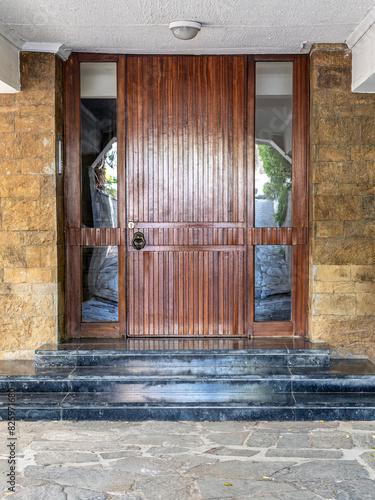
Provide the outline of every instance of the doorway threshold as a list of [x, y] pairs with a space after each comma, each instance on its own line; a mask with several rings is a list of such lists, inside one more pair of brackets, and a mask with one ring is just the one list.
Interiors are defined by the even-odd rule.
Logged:
[[219, 338], [148, 338], [137, 338], [117, 339], [109, 338], [85, 338], [69, 339], [68, 341], [56, 344], [43, 344], [37, 350], [37, 352], [46, 351], [79, 351], [83, 350], [88, 351], [191, 351], [212, 350], [216, 351], [259, 350], [325, 350], [330, 348], [326, 343], [313, 343], [307, 339], [299, 337], [285, 337]]

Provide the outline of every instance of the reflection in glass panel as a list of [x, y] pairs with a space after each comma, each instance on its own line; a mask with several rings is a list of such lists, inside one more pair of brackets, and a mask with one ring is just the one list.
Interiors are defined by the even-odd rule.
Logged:
[[273, 246], [269, 245], [263, 246], [255, 246], [255, 321], [291, 321], [291, 274], [292, 246], [282, 245]]
[[256, 141], [255, 154], [255, 227], [292, 227], [292, 200], [291, 196], [292, 176], [292, 122], [293, 62], [257, 62], [256, 67], [256, 103], [255, 136]]
[[118, 321], [118, 251], [117, 247], [106, 246], [108, 247], [82, 247], [82, 322], [111, 322]]
[[81, 89], [81, 182], [82, 187], [81, 220], [82, 226], [99, 228], [110, 227], [117, 227], [117, 113], [116, 90], [116, 63], [81, 63], [80, 67]]

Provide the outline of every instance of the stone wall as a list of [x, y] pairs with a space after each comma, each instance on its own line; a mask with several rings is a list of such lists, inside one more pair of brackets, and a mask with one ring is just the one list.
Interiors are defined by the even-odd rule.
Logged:
[[34, 349], [43, 342], [56, 342], [58, 330], [64, 333], [64, 256], [63, 233], [63, 183], [61, 175], [57, 175], [55, 162], [57, 134], [63, 134], [62, 71], [62, 62], [55, 54], [27, 53], [20, 54], [21, 92], [17, 94], [0, 94], [0, 332], [0, 357], [32, 357]]
[[310, 59], [311, 91], [310, 111], [311, 123], [310, 148], [310, 275], [309, 333], [313, 341], [326, 341], [343, 353], [362, 354], [375, 359], [375, 298], [374, 294], [375, 224], [374, 184], [375, 176], [375, 94], [356, 94], [351, 92], [351, 53], [345, 45], [318, 45], [313, 46]]

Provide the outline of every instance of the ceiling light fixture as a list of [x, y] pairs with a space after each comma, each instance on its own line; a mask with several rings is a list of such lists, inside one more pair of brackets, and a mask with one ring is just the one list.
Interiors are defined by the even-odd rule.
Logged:
[[200, 30], [202, 26], [202, 24], [198, 22], [190, 21], [177, 21], [169, 23], [169, 28], [172, 32], [175, 37], [181, 40], [190, 40], [194, 38]]

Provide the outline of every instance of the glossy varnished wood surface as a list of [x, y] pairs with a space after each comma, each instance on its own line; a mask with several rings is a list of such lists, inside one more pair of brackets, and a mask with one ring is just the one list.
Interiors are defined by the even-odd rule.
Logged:
[[[127, 56], [127, 134], [126, 147], [128, 220], [135, 222], [135, 230], [130, 230], [128, 236], [128, 335], [246, 335], [245, 300], [247, 283], [246, 246], [246, 85], [247, 57]], [[147, 243], [145, 249], [139, 252], [130, 247], [133, 233], [140, 230], [144, 233]]]
[[[308, 56], [140, 56], [73, 54], [65, 65], [65, 183], [67, 279], [66, 307], [68, 336], [105, 337], [128, 335], [133, 337], [184, 336], [254, 336], [306, 335], [307, 265]], [[283, 60], [294, 62], [293, 135], [293, 228], [254, 228], [255, 61]], [[118, 228], [80, 228], [80, 162], [79, 63], [90, 61], [118, 61]], [[119, 321], [115, 323], [81, 323], [80, 255], [82, 246], [98, 246], [113, 245], [119, 247]], [[254, 245], [282, 245], [292, 245], [292, 322], [254, 322]], [[146, 236], [147, 247], [139, 253], [130, 246], [134, 231], [126, 229], [129, 220]]]

